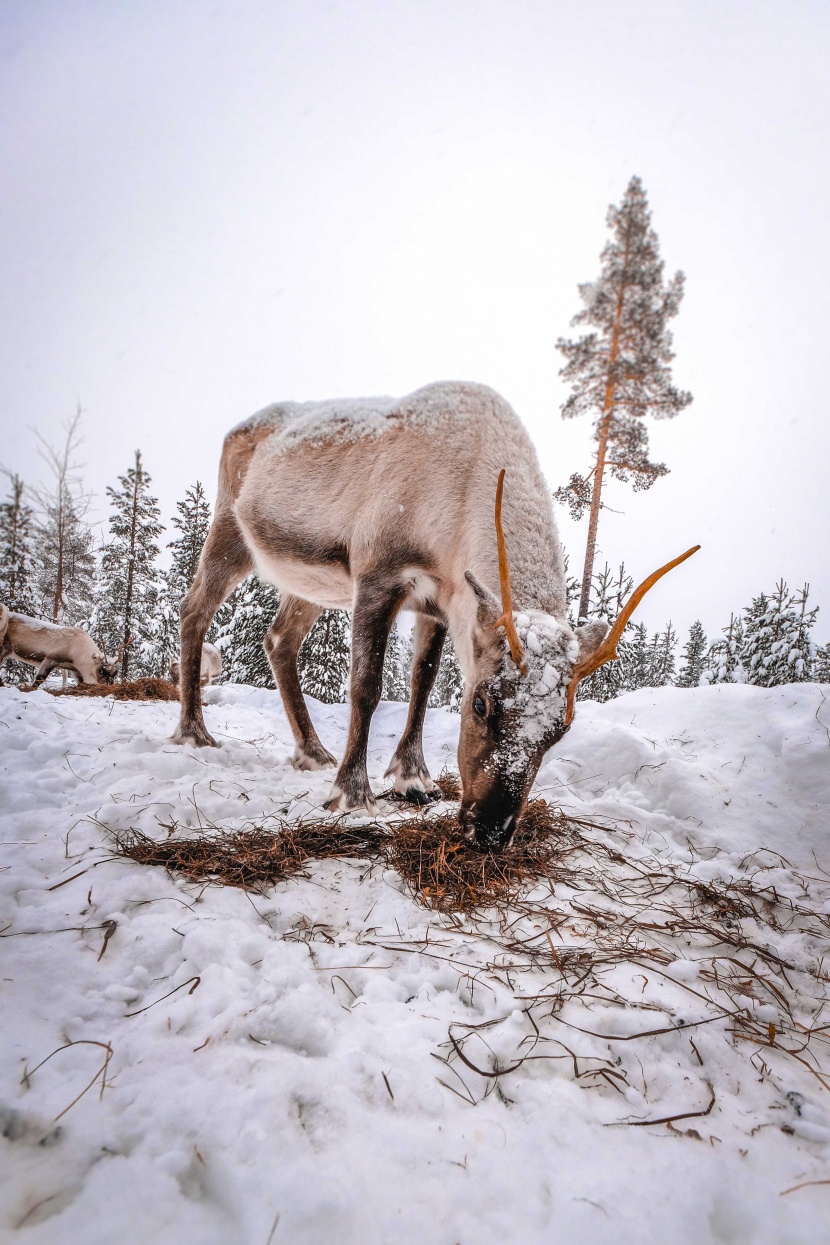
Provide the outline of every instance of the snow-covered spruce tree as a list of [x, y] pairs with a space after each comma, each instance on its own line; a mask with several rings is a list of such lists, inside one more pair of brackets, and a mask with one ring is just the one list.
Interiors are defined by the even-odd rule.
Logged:
[[[630, 637], [626, 642], [624, 678], [624, 691], [631, 691], [653, 686], [653, 658], [646, 625], [641, 623], [633, 626]], [[626, 632], [632, 627], [631, 623]]]
[[76, 624], [88, 618], [95, 600], [94, 583], [95, 571], [94, 538], [86, 517], [91, 498], [82, 485], [81, 466], [75, 458], [81, 442], [79, 430], [81, 411], [79, 406], [74, 417], [65, 424], [65, 439], [60, 447], [53, 446], [38, 434], [38, 453], [46, 464], [51, 479], [31, 491], [36, 511], [35, 557], [36, 575], [34, 590], [37, 615], [55, 622]]
[[585, 307], [574, 318], [571, 324], [588, 326], [591, 331], [576, 340], [560, 339], [556, 346], [567, 360], [561, 374], [573, 389], [561, 412], [566, 419], [589, 412], [595, 417], [594, 432], [596, 451], [593, 468], [586, 477], [576, 476], [554, 496], [570, 505], [575, 517], [589, 510], [590, 515], [578, 618], [588, 618], [602, 489], [606, 468], [617, 479], [640, 490], [649, 488], [656, 478], [667, 473], [667, 466], [649, 461], [645, 417], [672, 418], [691, 402], [691, 395], [674, 387], [671, 382], [672, 338], [666, 324], [678, 313], [683, 294], [684, 275], [679, 271], [668, 283], [663, 280], [663, 265], [642, 182], [633, 176], [619, 206], [610, 206], [606, 222], [613, 235], [602, 252], [600, 278], [578, 288]]
[[746, 674], [746, 682], [753, 684], [764, 685], [764, 671], [770, 656], [771, 640], [768, 618], [769, 614], [769, 598], [762, 592], [758, 597], [753, 598], [752, 604], [743, 610], [743, 640], [740, 652], [740, 660]]
[[157, 501], [149, 492], [151, 479], [143, 466], [140, 451], [136, 450], [134, 464], [119, 480], [119, 487], [108, 486], [106, 491], [111, 503], [109, 523], [110, 539], [102, 546], [97, 599], [90, 621], [90, 629], [108, 653], [115, 653], [122, 645], [121, 678], [155, 673], [158, 668], [155, 634], [155, 615], [158, 602], [160, 578], [156, 563], [160, 550], [156, 539], [164, 529], [160, 522]]
[[[632, 646], [636, 628], [629, 621], [617, 646], [618, 659], [602, 666], [593, 674], [578, 685], [577, 699], [607, 701], [628, 690], [633, 674], [631, 669], [633, 653]], [[586, 617], [590, 620], [602, 619], [611, 623], [616, 619], [633, 587], [633, 580], [626, 572], [623, 563], [615, 576], [606, 562], [602, 571], [593, 576], [593, 591], [588, 603]]]
[[740, 683], [746, 682], [746, 676], [741, 660], [744, 642], [742, 617], [732, 614], [728, 627], [723, 629], [723, 638], [716, 641], [711, 645], [705, 657], [701, 680], [702, 684], [709, 684], [729, 682]]
[[[197, 481], [195, 485], [187, 490], [184, 500], [176, 503], [177, 514], [170, 521], [180, 534], [166, 546], [173, 551], [171, 565], [164, 575], [156, 621], [157, 672], [162, 675], [168, 674], [171, 662], [178, 657], [181, 603], [193, 580], [198, 564], [200, 554], [210, 526], [210, 509], [201, 483]], [[213, 643], [218, 633], [218, 626], [215, 621], [205, 637]]]
[[818, 647], [815, 652], [812, 673], [812, 681], [824, 684], [830, 684], [830, 642], [828, 644]]
[[351, 627], [349, 614], [342, 610], [327, 610], [322, 613], [304, 641], [299, 653], [298, 662], [301, 686], [304, 692], [326, 703], [345, 703], [349, 678]]
[[217, 633], [216, 643], [223, 655], [223, 680], [265, 688], [274, 688], [273, 674], [263, 647], [263, 640], [276, 615], [279, 605], [279, 593], [275, 586], [261, 580], [254, 574], [240, 584], [217, 615]]
[[444, 644], [438, 672], [428, 703], [432, 708], [443, 707], [447, 708], [452, 712], [460, 712], [464, 685], [462, 673], [455, 653], [451, 638], [447, 635]]
[[8, 499], [0, 504], [0, 604], [5, 604], [10, 610], [30, 615], [36, 613], [35, 584], [35, 523], [33, 509], [27, 504], [23, 480], [16, 473], [7, 473], [9, 482]]
[[809, 586], [805, 585], [800, 593], [791, 594], [783, 578], [776, 586], [774, 593], [769, 597], [762, 593], [744, 613], [744, 640], [741, 657], [749, 683], [769, 687], [795, 682], [809, 681], [811, 677], [812, 651], [810, 634], [818, 609], [806, 610]]
[[805, 584], [802, 589], [791, 597], [789, 605], [789, 626], [786, 631], [781, 656], [785, 655], [790, 677], [785, 681], [790, 682], [806, 682], [814, 680], [813, 667], [815, 657], [815, 645], [811, 638], [811, 634], [818, 612], [819, 607], [808, 610], [809, 584]]
[[670, 621], [663, 632], [654, 634], [649, 648], [650, 680], [648, 686], [657, 687], [666, 686], [674, 682], [676, 669], [675, 656], [675, 650], [677, 642], [677, 636]]
[[409, 698], [409, 675], [411, 659], [411, 646], [407, 637], [401, 635], [396, 620], [389, 634], [383, 668], [382, 699], [386, 701], [406, 702]]
[[707, 640], [701, 622], [697, 620], [691, 624], [689, 636], [683, 651], [681, 667], [675, 685], [682, 687], [697, 687], [700, 683], [703, 675], [707, 651]]

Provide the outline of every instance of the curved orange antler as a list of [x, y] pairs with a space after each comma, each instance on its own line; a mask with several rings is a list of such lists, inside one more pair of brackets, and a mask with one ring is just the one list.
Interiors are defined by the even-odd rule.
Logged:
[[501, 469], [498, 479], [495, 507], [495, 520], [497, 540], [499, 571], [503, 612], [494, 624], [494, 628], [504, 626], [512, 659], [523, 676], [527, 674], [527, 667], [524, 661], [524, 652], [515, 627], [509, 571], [505, 542], [501, 519], [502, 501], [505, 473], [505, 469]]
[[614, 623], [608, 635], [596, 651], [583, 661], [574, 666], [571, 680], [568, 689], [565, 724], [569, 724], [573, 716], [577, 686], [580, 681], [608, 662], [617, 658], [616, 646], [626, 625], [637, 606], [648, 591], [662, 576], [697, 552], [701, 546], [696, 545], [654, 572], [643, 581], [632, 594]]

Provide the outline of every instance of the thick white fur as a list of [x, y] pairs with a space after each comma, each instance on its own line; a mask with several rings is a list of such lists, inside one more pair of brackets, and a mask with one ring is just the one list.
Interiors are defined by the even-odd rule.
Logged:
[[[447, 617], [459, 661], [467, 679], [472, 678], [476, 599], [465, 578], [466, 570], [500, 596], [494, 521], [494, 501], [499, 470], [506, 468], [503, 517], [515, 606], [565, 618], [566, 604], [562, 555], [549, 492], [528, 434], [510, 406], [493, 390], [478, 384], [441, 381], [398, 401], [387, 399], [359, 403], [283, 404], [268, 408], [232, 432], [274, 428], [255, 449], [233, 508], [261, 574], [284, 590], [327, 607], [351, 607], [355, 579], [388, 564], [389, 550], [413, 548], [423, 556], [398, 571], [407, 595], [403, 608], [420, 608], [431, 599]], [[275, 553], [255, 534], [269, 526], [349, 551], [349, 569]]]

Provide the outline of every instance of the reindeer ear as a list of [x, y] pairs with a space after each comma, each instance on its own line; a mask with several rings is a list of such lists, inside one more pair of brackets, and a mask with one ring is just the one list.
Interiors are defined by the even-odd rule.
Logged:
[[584, 624], [575, 629], [575, 634], [579, 644], [579, 662], [585, 661], [598, 649], [606, 637], [610, 629], [609, 623], [603, 620]]
[[478, 622], [480, 626], [488, 625], [492, 626], [495, 621], [501, 614], [501, 608], [497, 597], [485, 586], [480, 583], [471, 571], [467, 570], [465, 574], [465, 578], [478, 599]]

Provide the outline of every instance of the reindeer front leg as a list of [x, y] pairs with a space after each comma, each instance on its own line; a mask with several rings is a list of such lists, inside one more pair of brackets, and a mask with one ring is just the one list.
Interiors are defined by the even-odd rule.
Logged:
[[369, 783], [366, 764], [368, 740], [371, 718], [381, 698], [383, 665], [388, 635], [403, 596], [401, 585], [386, 572], [377, 572], [358, 581], [353, 611], [350, 686], [351, 710], [349, 734], [344, 756], [325, 808], [340, 813], [364, 807], [373, 814], [376, 810], [376, 805]]
[[425, 804], [441, 796], [440, 790], [431, 778], [423, 756], [422, 733], [428, 699], [436, 678], [447, 629], [444, 624], [431, 617], [420, 615], [416, 621], [414, 651], [411, 678], [411, 693], [406, 726], [386, 773], [394, 777], [394, 789], [412, 803]]
[[58, 663], [47, 657], [43, 659], [38, 668], [32, 686], [34, 688], [38, 688], [53, 670]]

